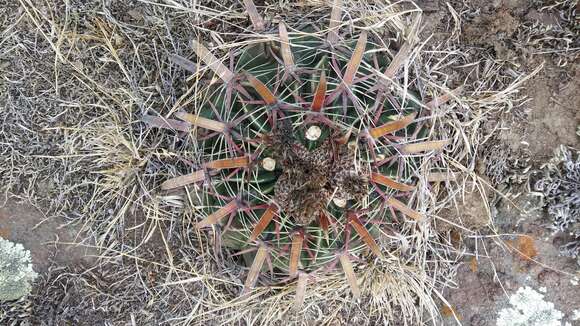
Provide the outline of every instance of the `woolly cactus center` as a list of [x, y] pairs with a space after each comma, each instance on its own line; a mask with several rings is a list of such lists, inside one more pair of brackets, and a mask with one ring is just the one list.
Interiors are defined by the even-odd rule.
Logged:
[[274, 199], [279, 206], [300, 225], [308, 225], [319, 217], [324, 211], [331, 200], [345, 204], [347, 200], [360, 200], [367, 195], [368, 178], [355, 165], [355, 152], [345, 144], [330, 140], [326, 140], [323, 144], [314, 150], [310, 151], [293, 137], [291, 128], [285, 124], [273, 134], [271, 141], [272, 152], [275, 160], [281, 164], [283, 171], [274, 188]]

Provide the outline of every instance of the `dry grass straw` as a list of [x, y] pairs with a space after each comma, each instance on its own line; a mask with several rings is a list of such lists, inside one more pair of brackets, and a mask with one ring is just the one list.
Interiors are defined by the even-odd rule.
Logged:
[[[273, 35], [255, 33], [261, 23], [252, 16], [253, 28], [239, 2], [202, 4], [188, 1], [137, 1], [104, 8], [98, 0], [80, 9], [64, 3], [19, 0], [17, 18], [3, 20], [1, 56], [23, 57], [13, 65], [26, 68], [27, 75], [18, 75], [18, 70], [2, 67], [9, 81], [0, 84], [4, 109], [2, 143], [15, 145], [24, 141], [16, 136], [23, 131], [38, 137], [34, 144], [51, 144], [39, 131], [28, 131], [29, 119], [39, 119], [55, 142], [32, 155], [12, 146], [2, 146], [2, 176], [12, 191], [24, 190], [25, 198], [39, 197], [21, 184], [38, 182], [46, 172], [63, 195], [55, 197], [53, 214], [74, 211], [66, 217], [83, 225], [86, 238], [81, 242], [95, 245], [100, 251], [99, 268], [120, 270], [108, 280], [123, 285], [102, 291], [111, 299], [100, 302], [105, 310], [129, 297], [135, 305], [123, 305], [124, 311], [114, 312], [116, 321], [132, 324], [277, 324], [289, 321], [297, 323], [340, 324], [397, 321], [407, 325], [432, 324], [438, 317], [437, 299], [442, 288], [452, 283], [452, 268], [459, 254], [447, 243], [440, 242], [432, 223], [439, 209], [452, 204], [468, 179], [479, 182], [475, 172], [477, 147], [485, 142], [478, 126], [493, 112], [509, 110], [521, 79], [497, 90], [500, 64], [489, 60], [469, 64], [478, 83], [474, 86], [465, 81], [463, 94], [452, 93], [450, 67], [468, 64], [462, 51], [448, 43], [429, 49], [419, 40], [420, 10], [411, 4], [364, 1], [336, 1], [343, 13], [342, 30], [391, 31], [392, 38], [385, 41], [385, 48], [394, 40], [410, 53], [398, 76], [388, 71], [384, 76], [386, 84], [405, 98], [410, 81], [420, 84], [423, 99], [451, 98], [447, 104], [429, 107], [431, 115], [417, 118], [430, 123], [430, 139], [449, 139], [449, 143], [443, 152], [408, 150], [408, 154], [435, 158], [416, 168], [419, 182], [412, 201], [421, 215], [406, 225], [402, 233], [384, 234], [378, 241], [385, 253], [385, 261], [352, 262], [360, 291], [360, 300], [352, 299], [348, 282], [342, 273], [300, 277], [296, 282], [259, 288], [239, 297], [244, 271], [229, 257], [214, 249], [221, 236], [218, 228], [204, 235], [193, 226], [200, 220], [197, 206], [202, 195], [194, 187], [163, 193], [158, 186], [168, 178], [183, 174], [202, 163], [194, 132], [185, 134], [146, 128], [139, 120], [145, 115], [164, 120], [182, 108], [192, 108], [209, 63], [199, 59], [192, 74], [172, 64], [171, 56], [192, 57], [191, 39], [202, 41], [227, 67], [229, 51], [261, 39], [274, 39]], [[331, 13], [327, 5], [306, 1], [298, 5], [283, 1], [259, 10], [269, 20], [276, 15], [282, 17], [290, 29], [312, 20], [325, 29]], [[425, 176], [444, 171], [457, 176], [431, 185]], [[297, 290], [305, 297], [299, 312], [291, 311]], [[22, 49], [34, 49], [48, 56], [37, 58], [24, 55]], [[85, 301], [98, 295], [89, 291], [80, 295]], [[44, 104], [39, 113], [33, 109]], [[52, 171], [66, 171], [58, 176]]]

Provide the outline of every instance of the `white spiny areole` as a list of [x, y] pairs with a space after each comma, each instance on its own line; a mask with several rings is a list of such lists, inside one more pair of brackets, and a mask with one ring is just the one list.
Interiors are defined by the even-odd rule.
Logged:
[[267, 157], [262, 160], [262, 167], [267, 171], [274, 171], [274, 170], [276, 166], [276, 160], [270, 157]]
[[306, 138], [311, 141], [315, 141], [319, 139], [321, 135], [322, 131], [320, 127], [315, 125], [313, 125], [308, 128], [306, 132]]
[[345, 207], [347, 203], [346, 199], [342, 198], [335, 198], [337, 197], [333, 198], [333, 203], [338, 207], [343, 208]]

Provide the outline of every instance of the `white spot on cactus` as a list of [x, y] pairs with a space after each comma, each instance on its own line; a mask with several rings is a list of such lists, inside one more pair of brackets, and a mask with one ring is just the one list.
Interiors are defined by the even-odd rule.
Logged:
[[274, 170], [276, 166], [276, 162], [273, 158], [267, 157], [262, 160], [262, 166], [265, 170], [269, 171], [273, 171]]
[[527, 286], [520, 289], [510, 297], [509, 302], [512, 307], [503, 309], [499, 313], [496, 323], [497, 326], [561, 326], [561, 320], [564, 316], [562, 312], [554, 308], [554, 304], [550, 302], [544, 301], [544, 295]]
[[320, 127], [314, 125], [310, 127], [309, 127], [306, 132], [306, 138], [311, 141], [314, 141], [320, 138], [322, 132]]
[[341, 208], [344, 208], [346, 206], [347, 202], [345, 199], [339, 198], [333, 198], [333, 203], [337, 206]]

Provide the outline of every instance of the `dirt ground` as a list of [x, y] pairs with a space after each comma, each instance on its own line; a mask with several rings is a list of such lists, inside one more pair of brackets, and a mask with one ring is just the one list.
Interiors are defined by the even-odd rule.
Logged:
[[[530, 54], [538, 52], [537, 43], [523, 41], [527, 26], [555, 26], [568, 24], [558, 12], [544, 9], [531, 1], [507, 1], [490, 2], [468, 1], [462, 3], [452, 2], [452, 7], [459, 12], [463, 10], [475, 12], [471, 21], [463, 21], [461, 38], [464, 44], [476, 47], [483, 51], [490, 51], [497, 59], [510, 61], [519, 69], [530, 72], [543, 65], [543, 69], [523, 85], [522, 96], [528, 99], [514, 114], [524, 118], [506, 119], [497, 139], [501, 148], [523, 162], [511, 162], [511, 174], [520, 175], [528, 168], [533, 171], [552, 158], [558, 145], [562, 144], [579, 149], [579, 137], [576, 132], [580, 119], [580, 100], [577, 56], [569, 59], [550, 53]], [[578, 280], [578, 266], [574, 258], [562, 257], [558, 250], [563, 235], [549, 230], [550, 218], [542, 208], [538, 197], [530, 193], [527, 184], [518, 183], [523, 179], [514, 177], [496, 187], [508, 196], [495, 202], [494, 223], [500, 234], [516, 234], [530, 236], [537, 251], [532, 262], [509, 250], [498, 238], [474, 237], [464, 242], [468, 249], [475, 251], [476, 246], [487, 248], [485, 255], [468, 259], [458, 267], [456, 289], [449, 291], [447, 297], [460, 322], [465, 325], [494, 325], [499, 311], [509, 306], [508, 297], [524, 286], [529, 286], [535, 289], [546, 288], [545, 298], [566, 315], [563, 320], [572, 325], [580, 324], [574, 317], [574, 311], [580, 307]], [[443, 1], [436, 5], [429, 1], [419, 3], [425, 6], [427, 30], [438, 32], [449, 20], [449, 13]], [[444, 312], [447, 316], [446, 324], [451, 325], [457, 324], [452, 313], [444, 305]], [[501, 240], [514, 241], [515, 236], [504, 236]], [[576, 37], [572, 46], [579, 45]], [[435, 34], [441, 39], [446, 35]]]
[[80, 243], [78, 227], [68, 225], [62, 220], [45, 216], [37, 208], [24, 204], [18, 204], [13, 202], [9, 202], [0, 209], [0, 236], [13, 242], [22, 243], [25, 247], [31, 251], [32, 258], [39, 272], [46, 272], [51, 264], [65, 265], [90, 264], [95, 260], [90, 256], [97, 254], [88, 246], [84, 246]]
[[[550, 217], [530, 189], [527, 179], [531, 171], [538, 169], [552, 157], [555, 149], [561, 144], [579, 149], [580, 101], [578, 66], [578, 50], [564, 52], [565, 48], [578, 49], [580, 43], [576, 33], [567, 45], [560, 38], [568, 38], [557, 26], [578, 32], [577, 20], [559, 7], [544, 8], [555, 1], [504, 0], [484, 1], [471, 0], [455, 1], [416, 1], [424, 11], [424, 38], [432, 34], [431, 44], [452, 38], [453, 25], [460, 29], [459, 40], [470, 51], [482, 51], [501, 61], [509, 62], [513, 70], [530, 73], [542, 67], [520, 90], [521, 103], [510, 112], [496, 117], [502, 127], [481, 151], [481, 173], [498, 192], [492, 191], [493, 230], [502, 236], [494, 236], [487, 226], [478, 236], [465, 236], [458, 245], [468, 253], [479, 252], [477, 256], [470, 255], [457, 265], [455, 284], [444, 293], [452, 308], [441, 305], [446, 325], [457, 325], [454, 314], [462, 325], [495, 325], [499, 311], [509, 306], [509, 297], [520, 288], [528, 286], [538, 291], [545, 286], [545, 300], [553, 303], [570, 325], [580, 325], [580, 321], [573, 319], [574, 314], [580, 307], [579, 266], [574, 258], [560, 256], [558, 248], [563, 235], [550, 230]], [[20, 179], [11, 182], [24, 186], [10, 186], [10, 193], [0, 211], [0, 236], [21, 243], [31, 251], [35, 266], [47, 281], [57, 265], [71, 270], [94, 265], [96, 252], [90, 249], [91, 243], [74, 244], [87, 237], [81, 231], [82, 225], [71, 223], [72, 217], [85, 211], [77, 205], [83, 200], [58, 205], [64, 185], [80, 184], [79, 189], [88, 186], [88, 178], [64, 161], [46, 161], [40, 156], [67, 153], [57, 143], [68, 135], [50, 129], [51, 125], [66, 125], [67, 119], [75, 119], [74, 107], [83, 100], [71, 98], [66, 89], [45, 89], [33, 83], [35, 76], [25, 76], [20, 80], [5, 72], [16, 62], [11, 54], [3, 55], [0, 37], [0, 76], [11, 83], [18, 83], [18, 87], [0, 85], [0, 110], [7, 108], [6, 94], [23, 106], [38, 107], [40, 116], [51, 106], [71, 107], [61, 116], [53, 117], [48, 121], [39, 116], [20, 117], [9, 114], [3, 116], [5, 124], [12, 124], [7, 132], [20, 139], [2, 139], [0, 154], [17, 153], [18, 164], [28, 164], [38, 170], [18, 172]], [[0, 0], [0, 27], [4, 28], [3, 38], [12, 33], [34, 33], [34, 25], [18, 26], [16, 19], [22, 19], [24, 12], [17, 2]], [[50, 51], [50, 45], [26, 43], [34, 40], [23, 41], [28, 48], [35, 48], [29, 59], [17, 63], [22, 65], [33, 64], [35, 60], [44, 60], [47, 67], [58, 64], [42, 58], [42, 53]], [[523, 257], [513, 251], [522, 235], [532, 237], [533, 257]], [[119, 18], [137, 26], [148, 18], [136, 7], [123, 9], [127, 15]], [[40, 138], [47, 148], [37, 149], [38, 157], [24, 149], [27, 145], [26, 138]], [[100, 324], [100, 319], [119, 312], [108, 311], [93, 314], [89, 323]], [[3, 158], [0, 163], [13, 168], [3, 170], [4, 176], [15, 175], [15, 162]], [[476, 198], [472, 203], [471, 212], [486, 212], [483, 201]], [[146, 310], [137, 293], [126, 306]], [[67, 171], [59, 175], [42, 175], [54, 165], [57, 171]], [[45, 77], [64, 83], [76, 82], [49, 74]], [[124, 7], [118, 3], [104, 6], [112, 11]], [[163, 244], [165, 240], [154, 234], [152, 243]], [[72, 8], [82, 9], [82, 1], [72, 1]], [[456, 77], [460, 80], [468, 77], [458, 69]], [[55, 307], [49, 314], [63, 313], [60, 307]], [[545, 39], [531, 30], [544, 30]], [[23, 184], [44, 184], [44, 186], [28, 188]], [[162, 250], [154, 249], [151, 255], [164, 255]], [[127, 221], [127, 225], [140, 225], [137, 220]], [[22, 118], [35, 121], [20, 124]], [[12, 148], [19, 141], [22, 148]], [[88, 303], [77, 304], [88, 309]], [[163, 104], [163, 98], [153, 100]], [[156, 273], [155, 267], [151, 267], [152, 275]], [[53, 324], [61, 324], [56, 317]]]

